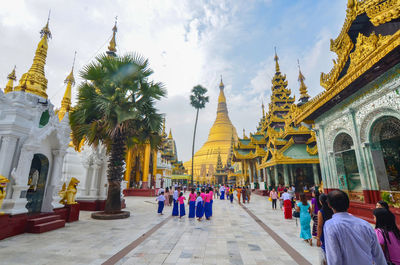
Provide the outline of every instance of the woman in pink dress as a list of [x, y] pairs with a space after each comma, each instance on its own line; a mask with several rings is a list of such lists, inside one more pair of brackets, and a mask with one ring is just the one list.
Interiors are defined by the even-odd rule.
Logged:
[[169, 189], [168, 187], [167, 187], [164, 194], [165, 198], [165, 206], [170, 206], [169, 199], [170, 194]]

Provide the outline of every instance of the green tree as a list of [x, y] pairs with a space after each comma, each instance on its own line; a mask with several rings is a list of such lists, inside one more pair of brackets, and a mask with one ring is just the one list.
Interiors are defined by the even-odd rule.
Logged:
[[198, 120], [199, 110], [204, 108], [207, 102], [208, 104], [209, 100], [209, 96], [205, 96], [208, 90], [200, 85], [198, 85], [194, 87], [193, 88], [191, 92], [193, 93], [190, 95], [190, 103], [196, 110], [196, 116], [194, 130], [193, 138], [192, 151], [192, 161], [191, 180], [191, 184], [193, 187], [193, 183], [194, 167], [193, 169], [194, 163], [194, 154], [195, 140], [197, 125]]
[[128, 54], [120, 57], [116, 57], [104, 55], [99, 56], [91, 63], [83, 68], [80, 74], [84, 81], [79, 86], [78, 101], [70, 114], [70, 123], [73, 137], [73, 141], [76, 147], [83, 139], [88, 145], [95, 146], [103, 143], [107, 148], [109, 159], [107, 174], [108, 182], [108, 191], [105, 209], [105, 213], [110, 214], [121, 212], [120, 186], [124, 171], [123, 167], [125, 158], [126, 148], [128, 142], [142, 141], [145, 135], [153, 139], [154, 132], [161, 132], [162, 118], [155, 107], [155, 101], [160, 99], [166, 95], [166, 91], [161, 83], [157, 83], [148, 80], [153, 71], [149, 67], [148, 60], [137, 54]]

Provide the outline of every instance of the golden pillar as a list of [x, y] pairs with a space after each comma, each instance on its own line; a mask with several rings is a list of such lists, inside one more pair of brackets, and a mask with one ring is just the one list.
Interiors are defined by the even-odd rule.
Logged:
[[150, 143], [147, 141], [145, 144], [144, 157], [144, 161], [143, 176], [143, 180], [142, 185], [143, 183], [143, 189], [148, 189], [148, 180], [150, 161], [150, 156], [151, 150]]
[[157, 149], [153, 150], [153, 161], [152, 161], [153, 163], [152, 170], [153, 168], [152, 175], [154, 179], [154, 184], [153, 182], [154, 187], [154, 189], [156, 185], [155, 185], [157, 170], [157, 150], [155, 150]]
[[133, 153], [132, 148], [129, 148], [127, 153], [126, 154], [126, 164], [124, 176], [124, 180], [127, 181], [127, 187], [125, 188], [129, 188], [130, 178], [131, 173], [132, 169], [132, 161]]

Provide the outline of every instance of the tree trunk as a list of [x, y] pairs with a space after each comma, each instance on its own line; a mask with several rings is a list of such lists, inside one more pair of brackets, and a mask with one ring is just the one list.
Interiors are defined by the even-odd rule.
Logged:
[[124, 171], [123, 169], [123, 165], [125, 157], [126, 148], [125, 141], [125, 137], [118, 132], [114, 138], [111, 145], [110, 155], [107, 173], [108, 183], [108, 191], [106, 203], [105, 208], [105, 212], [109, 214], [121, 212], [121, 182]]
[[193, 137], [192, 152], [192, 161], [191, 178], [191, 187], [193, 187], [193, 183], [194, 167], [193, 169], [194, 163], [194, 154], [195, 140], [197, 125], [198, 119], [199, 109], [197, 109], [196, 116], [194, 131]]

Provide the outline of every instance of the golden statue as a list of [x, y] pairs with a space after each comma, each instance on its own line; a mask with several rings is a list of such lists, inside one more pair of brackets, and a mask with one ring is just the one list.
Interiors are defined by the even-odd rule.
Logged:
[[63, 184], [62, 188], [59, 192], [59, 195], [61, 198], [62, 199], [58, 202], [65, 205], [68, 204], [77, 204], [76, 200], [75, 202], [75, 198], [77, 191], [77, 186], [80, 182], [79, 180], [73, 177], [72, 177], [68, 185], [68, 188], [66, 188], [66, 183]]
[[[0, 176], [0, 210], [4, 199], [6, 196], [6, 188], [7, 184], [9, 181], [7, 178], [1, 175]], [[0, 214], [5, 214], [2, 212], [0, 212]]]

